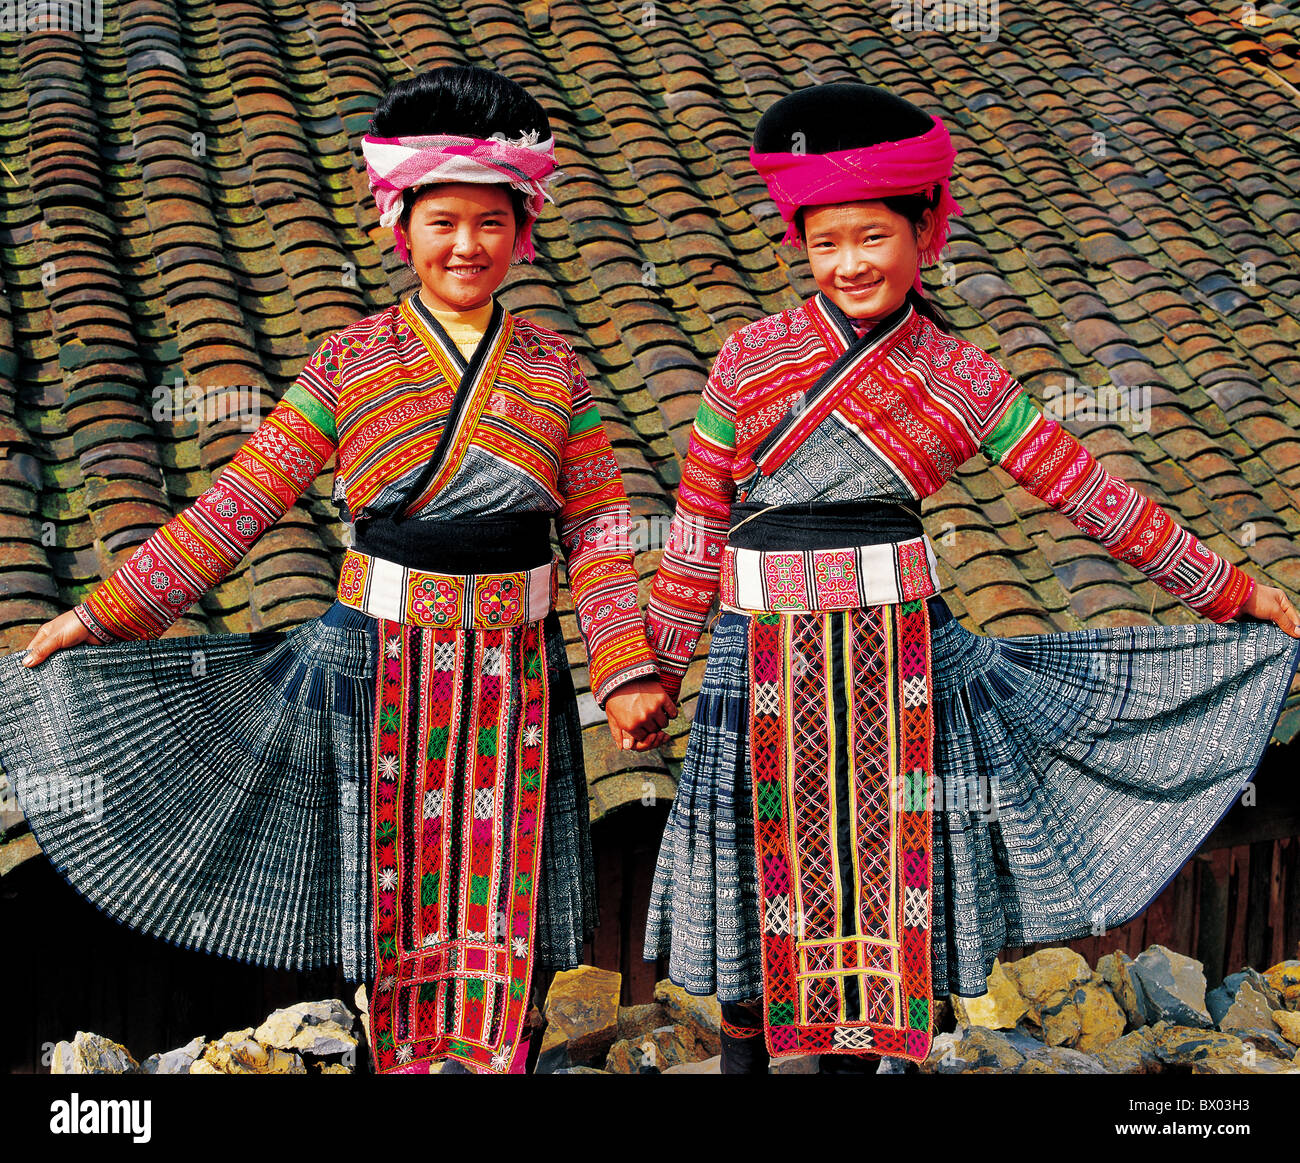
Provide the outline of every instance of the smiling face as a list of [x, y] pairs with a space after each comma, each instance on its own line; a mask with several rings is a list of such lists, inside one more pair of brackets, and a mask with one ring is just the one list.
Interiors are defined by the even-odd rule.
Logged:
[[518, 226], [507, 186], [498, 184], [442, 183], [421, 192], [411, 210], [405, 234], [412, 265], [422, 284], [421, 297], [432, 308], [453, 311], [464, 311], [483, 306], [502, 283], [511, 263]]
[[934, 227], [934, 213], [925, 211], [915, 232], [909, 220], [877, 200], [807, 207], [802, 214], [803, 235], [812, 272], [819, 289], [852, 319], [877, 320], [885, 317], [901, 305], [918, 272], [919, 253], [927, 245]]

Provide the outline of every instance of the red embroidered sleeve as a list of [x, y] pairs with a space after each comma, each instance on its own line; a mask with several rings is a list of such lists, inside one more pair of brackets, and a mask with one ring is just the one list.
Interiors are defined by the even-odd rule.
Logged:
[[1070, 519], [1076, 526], [1102, 543], [1115, 558], [1128, 563], [1202, 615], [1219, 623], [1234, 618], [1255, 587], [1254, 580], [1217, 554], [1177, 522], [1162, 507], [1101, 466], [1084, 446], [1054, 419], [1047, 419], [1021, 387], [984, 435], [980, 447], [984, 455], [1007, 470], [1018, 483]]
[[717, 596], [724, 548], [728, 540], [731, 503], [735, 495], [733, 464], [735, 457], [736, 405], [734, 392], [741, 347], [734, 335], [722, 347], [708, 377], [691, 434], [675, 512], [647, 608], [647, 637], [660, 661], [661, 680], [666, 692], [675, 700]]
[[613, 452], [582, 370], [570, 352], [568, 359], [572, 385], [571, 423], [560, 471], [559, 487], [564, 499], [557, 522], [560, 541], [566, 560], [569, 586], [588, 656], [591, 692], [600, 706], [622, 684], [638, 677], [657, 674], [657, 664], [646, 642], [638, 601], [638, 582], [630, 540], [630, 509]]
[[337, 365], [332, 338], [313, 355], [292, 387], [197, 500], [138, 546], [131, 556], [76, 609], [79, 618], [99, 641], [157, 638], [206, 591], [223, 579], [312, 482], [336, 449], [334, 410], [336, 392], [329, 364]]

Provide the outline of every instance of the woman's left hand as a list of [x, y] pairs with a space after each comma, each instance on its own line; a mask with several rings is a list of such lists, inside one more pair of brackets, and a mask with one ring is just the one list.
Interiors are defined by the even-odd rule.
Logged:
[[1292, 637], [1300, 637], [1300, 620], [1293, 605], [1281, 589], [1261, 585], [1257, 583], [1251, 595], [1242, 606], [1240, 612], [1265, 621], [1272, 621]]
[[621, 749], [643, 751], [666, 745], [670, 740], [664, 729], [669, 721], [676, 717], [677, 709], [673, 701], [663, 690], [657, 677], [651, 676], [632, 680], [620, 686], [606, 699], [605, 706], [611, 732], [616, 743]]

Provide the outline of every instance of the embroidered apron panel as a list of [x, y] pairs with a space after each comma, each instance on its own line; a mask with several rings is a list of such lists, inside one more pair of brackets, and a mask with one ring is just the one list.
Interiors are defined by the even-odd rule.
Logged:
[[493, 1072], [508, 1072], [519, 1045], [533, 967], [532, 942], [546, 777], [549, 686], [541, 622], [497, 630], [413, 627], [381, 619], [372, 803], [377, 975], [370, 1013], [377, 1074], [449, 1056]]
[[923, 1060], [930, 1049], [930, 926], [932, 871], [931, 793], [932, 765], [928, 611], [923, 601], [826, 613], [759, 613], [750, 617], [750, 735], [767, 1043], [772, 1055], [855, 1052]]

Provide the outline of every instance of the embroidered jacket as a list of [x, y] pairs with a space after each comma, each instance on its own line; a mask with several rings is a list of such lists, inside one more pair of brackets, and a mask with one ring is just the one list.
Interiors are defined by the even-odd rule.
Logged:
[[574, 352], [558, 333], [498, 310], [473, 360], [467, 362], [418, 299], [414, 297], [352, 325], [324, 341], [282, 399], [196, 501], [148, 538], [76, 611], [98, 640], [156, 638], [209, 588], [223, 579], [337, 453], [334, 494], [344, 521], [391, 511], [407, 492], [415, 494], [399, 508], [411, 519], [555, 511], [575, 609], [590, 661], [591, 691], [600, 703], [624, 681], [657, 671], [655, 660], [645, 641], [630, 543], [630, 510], [611, 447]]
[[[1109, 472], [1054, 419], [1046, 417], [1019, 383], [980, 347], [942, 332], [909, 305], [837, 399], [808, 398], [815, 384], [856, 339], [835, 307], [818, 295], [803, 305], [743, 326], [724, 343], [707, 380], [690, 441], [674, 517], [647, 611], [648, 639], [660, 658], [663, 687], [675, 697], [715, 599], [733, 500], [781, 503], [815, 498], [838, 501], [879, 497], [916, 500], [934, 494], [970, 456], [980, 453], [1107, 548], [1207, 618], [1223, 622], [1237, 615], [1255, 582], [1176, 523], [1164, 509]], [[759, 474], [754, 462], [756, 447], [784, 420], [783, 441], [818, 441], [795, 485]]]

